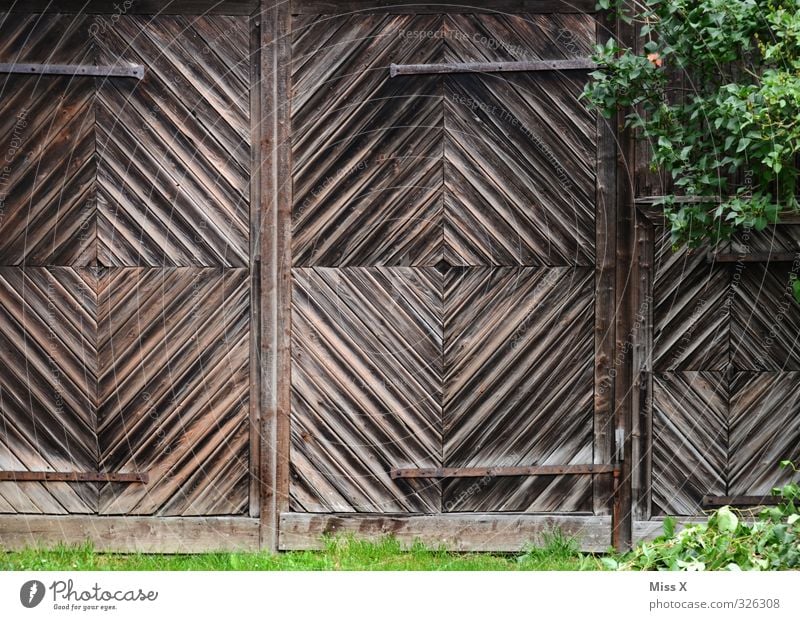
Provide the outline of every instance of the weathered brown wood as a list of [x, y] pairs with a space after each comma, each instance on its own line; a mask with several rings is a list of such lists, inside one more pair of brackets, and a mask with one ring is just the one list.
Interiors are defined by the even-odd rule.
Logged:
[[[663, 519], [655, 519], [651, 520], [634, 520], [632, 530], [633, 538], [633, 544], [635, 545], [641, 542], [648, 541], [663, 535], [664, 531], [664, 523]], [[707, 523], [707, 519], [694, 518], [678, 518], [675, 523], [675, 530], [679, 532], [686, 527], [692, 525]]]
[[75, 472], [35, 471], [0, 471], [0, 481], [25, 482], [31, 481], [50, 482], [104, 482], [127, 483], [140, 483], [147, 484], [149, 480], [149, 473], [129, 473]]
[[495, 62], [473, 62], [417, 64], [398, 64], [392, 63], [389, 68], [391, 78], [400, 75], [424, 75], [429, 74], [480, 73], [528, 72], [547, 71], [583, 70], [596, 68], [595, 63], [589, 59], [577, 59]]
[[173, 14], [192, 15], [218, 14], [227, 15], [250, 15], [258, 8], [258, 0], [170, 0], [166, 2], [162, 0], [120, 0], [116, 2], [105, 0], [27, 0], [23, 2], [16, 0], [0, 0], [0, 11], [16, 13], [97, 14], [119, 15], [124, 14], [169, 15]]
[[[617, 176], [615, 127], [611, 121], [598, 114], [596, 118], [597, 147], [595, 213], [595, 279], [594, 302], [595, 306], [594, 331], [594, 462], [598, 464], [614, 462], [615, 419], [614, 408], [614, 380], [611, 374], [615, 357], [616, 300], [615, 295], [616, 208]], [[619, 481], [617, 476], [609, 481], [607, 477], [595, 479], [593, 486], [595, 514], [611, 514], [612, 510], [620, 508], [615, 491]], [[596, 26], [596, 42], [604, 45], [613, 34], [613, 24], [607, 15], [599, 14]]]
[[95, 550], [101, 552], [146, 553], [200, 553], [224, 551], [257, 551], [258, 545], [259, 521], [255, 519], [240, 517], [110, 517], [84, 516], [0, 515], [0, 549], [11, 551], [29, 548], [49, 549], [61, 544], [78, 545], [91, 542]]
[[249, 462], [250, 472], [249, 513], [250, 517], [259, 517], [261, 508], [261, 463], [262, 455], [261, 414], [263, 382], [264, 378], [261, 371], [261, 344], [263, 335], [261, 320], [262, 305], [261, 289], [262, 285], [261, 260], [262, 171], [261, 166], [263, 147], [262, 135], [266, 130], [263, 120], [261, 77], [261, 14], [257, 13], [250, 18], [250, 65], [251, 85], [250, 89], [251, 155], [250, 204], [254, 206], [250, 214], [250, 287], [251, 293], [250, 322], [250, 397]]
[[534, 476], [606, 474], [612, 473], [616, 470], [614, 465], [591, 464], [593, 465], [534, 466], [480, 467], [453, 467], [431, 468], [393, 468], [390, 472], [391, 478], [454, 478], [520, 476]]
[[[616, 117], [619, 145], [617, 156], [617, 207], [616, 282], [617, 312], [615, 358], [615, 398], [617, 455], [623, 461], [617, 499], [622, 507], [620, 522], [614, 524], [612, 536], [615, 547], [619, 549], [629, 548], [632, 540], [632, 474], [634, 465], [631, 434], [633, 413], [632, 393], [634, 384], [632, 347], [635, 336], [633, 328], [636, 311], [635, 289], [638, 283], [634, 259], [634, 244], [636, 239], [633, 172], [635, 159], [635, 145], [633, 133], [628, 129], [623, 129], [625, 112], [621, 110]], [[636, 37], [635, 26], [618, 17], [616, 25], [617, 39], [625, 46], [633, 47]], [[622, 12], [630, 14], [634, 12], [630, 2], [626, 2]]]
[[543, 544], [545, 535], [557, 528], [566, 535], [575, 538], [583, 551], [607, 551], [610, 537], [611, 520], [607, 516], [487, 514], [413, 515], [352, 515], [332, 514], [328, 515], [288, 513], [281, 515], [280, 549], [285, 550], [324, 548], [323, 535], [354, 535], [359, 538], [375, 540], [390, 535], [407, 547], [418, 541], [436, 547], [442, 545], [453, 551], [518, 551], [532, 544]]
[[777, 505], [781, 503], [782, 498], [770, 495], [742, 495], [736, 496], [732, 495], [714, 496], [707, 495], [702, 498], [702, 506], [705, 508], [714, 508], [724, 506], [746, 507], [751, 506], [760, 506]]
[[735, 254], [733, 253], [709, 252], [706, 259], [708, 262], [727, 263], [736, 263], [740, 262], [747, 263], [791, 263], [800, 260], [800, 252], [795, 253], [785, 252], [759, 252]]
[[326, 14], [379, 12], [399, 14], [462, 13], [532, 13], [548, 14], [553, 13], [594, 13], [596, 4], [593, 0], [493, 0], [489, 2], [473, 2], [467, 7], [446, 2], [425, 4], [414, 0], [292, 0], [292, 14]]
[[291, 280], [291, 213], [292, 203], [290, 123], [291, 53], [290, 45], [291, 17], [288, 2], [273, 4], [262, 1], [260, 15], [260, 74], [259, 89], [261, 101], [260, 138], [260, 189], [260, 297], [258, 301], [261, 317], [260, 351], [261, 379], [260, 412], [261, 418], [259, 432], [262, 438], [259, 475], [260, 485], [260, 547], [276, 552], [278, 543], [279, 513], [288, 509], [289, 489], [290, 404], [291, 398], [290, 369]]

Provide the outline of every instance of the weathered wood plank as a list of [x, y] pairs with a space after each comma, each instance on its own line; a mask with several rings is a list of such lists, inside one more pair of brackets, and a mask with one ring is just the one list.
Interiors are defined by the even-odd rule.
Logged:
[[526, 466], [490, 467], [453, 467], [431, 468], [393, 468], [390, 473], [392, 478], [437, 478], [460, 477], [489, 477], [551, 475], [589, 475], [613, 473], [615, 467], [611, 465], [555, 465], [551, 466]]
[[[633, 521], [632, 538], [634, 545], [644, 541], [651, 540], [663, 534], [664, 523], [663, 519], [655, 519], [651, 520], [637, 520]], [[694, 519], [688, 518], [681, 518], [676, 520], [676, 531], [679, 531], [688, 526], [706, 522], [706, 519], [698, 518]]]
[[[614, 381], [612, 375], [615, 352], [615, 262], [616, 240], [616, 190], [617, 177], [615, 129], [609, 120], [598, 114], [596, 118], [597, 153], [596, 159], [595, 230], [594, 350], [594, 463], [611, 463], [615, 461], [614, 444]], [[594, 497], [593, 502], [595, 514], [610, 514], [612, 510], [619, 507], [615, 497], [611, 498], [614, 491], [614, 478], [603, 477], [594, 479], [593, 488]], [[611, 35], [611, 23], [607, 16], [601, 15], [596, 24], [596, 40], [598, 44], [605, 44]]]
[[278, 550], [278, 514], [288, 509], [289, 496], [290, 404], [291, 398], [290, 369], [291, 281], [291, 261], [292, 157], [290, 135], [291, 50], [290, 46], [291, 18], [288, 2], [273, 4], [262, 2], [260, 16], [260, 76], [258, 89], [261, 97], [259, 194], [260, 240], [260, 297], [257, 301], [261, 318], [260, 350], [261, 382], [259, 433], [262, 439], [259, 474], [261, 495], [260, 516], [260, 546], [271, 551]]
[[445, 74], [476, 72], [481, 73], [524, 72], [578, 70], [596, 69], [595, 63], [588, 59], [570, 59], [523, 61], [491, 62], [465, 62], [418, 64], [398, 64], [392, 63], [389, 68], [391, 77], [402, 75]]
[[283, 513], [281, 517], [280, 550], [323, 549], [322, 535], [352, 535], [362, 539], [374, 540], [389, 535], [393, 536], [407, 547], [417, 541], [434, 546], [443, 545], [451, 551], [518, 551], [531, 544], [543, 544], [543, 535], [559, 529], [563, 534], [576, 538], [581, 549], [585, 551], [606, 551], [609, 547], [612, 520], [606, 516], [488, 514], [414, 515], [360, 515]]
[[221, 14], [226, 15], [250, 15], [258, 8], [258, 0], [122, 0], [113, 3], [108, 0], [26, 0], [22, 3], [18, 0], [0, 0], [0, 12], [21, 13], [104, 14], [116, 15], [127, 14], [162, 15], [178, 14], [189, 15]]
[[466, 6], [446, 2], [426, 4], [416, 0], [292, 0], [292, 14], [326, 14], [380, 12], [404, 14], [457, 13], [576, 13], [595, 13], [595, 0], [494, 0], [485, 3], [473, 2]]
[[132, 553], [200, 553], [220, 551], [254, 551], [258, 549], [259, 523], [257, 519], [229, 517], [118, 517], [16, 515], [12, 516], [0, 516], [0, 548], [10, 551], [33, 547], [47, 549], [59, 544], [76, 545], [91, 541], [96, 551]]

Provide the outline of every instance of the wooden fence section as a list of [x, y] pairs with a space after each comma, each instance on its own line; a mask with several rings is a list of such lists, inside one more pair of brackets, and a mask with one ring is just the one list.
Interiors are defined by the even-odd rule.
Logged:
[[[95, 1], [0, 2], [0, 61], [42, 65], [31, 75], [2, 75], [0, 127], [7, 164], [0, 172], [0, 420], [0, 544], [13, 549], [34, 542], [94, 540], [99, 549], [153, 551], [317, 548], [322, 534], [390, 535], [468, 550], [517, 550], [557, 526], [594, 551], [652, 536], [666, 514], [691, 522], [708, 502], [763, 495], [779, 479], [777, 460], [797, 457], [800, 421], [796, 413], [797, 315], [787, 303], [786, 283], [795, 266], [798, 225], [782, 226], [708, 253], [675, 252], [646, 198], [668, 190], [646, 169], [643, 145], [588, 109], [579, 95], [588, 76], [592, 46], [613, 36], [635, 44], [632, 28], [595, 12], [594, 0], [499, 0], [468, 8], [397, 0], [213, 1], [137, 2], [120, 15]], [[142, 67], [143, 76], [47, 75], [52, 65]]]

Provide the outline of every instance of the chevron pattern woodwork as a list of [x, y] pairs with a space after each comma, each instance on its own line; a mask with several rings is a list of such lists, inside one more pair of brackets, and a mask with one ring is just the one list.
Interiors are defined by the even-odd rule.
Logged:
[[[189, 20], [182, 17], [142, 17], [128, 15], [109, 17], [46, 16], [41, 23], [36, 16], [9, 16], [1, 26], [11, 37], [0, 48], [0, 58], [7, 61], [115, 64], [136, 63], [146, 66], [143, 81], [116, 78], [14, 77], [3, 83], [6, 90], [1, 104], [4, 134], [12, 137], [13, 153], [5, 174], [3, 212], [0, 221], [0, 265], [201, 266], [246, 267], [248, 260], [250, 140], [249, 103], [249, 30], [245, 18], [210, 16]], [[56, 48], [48, 56], [46, 46], [56, 41]]]
[[[448, 467], [579, 464], [592, 462], [593, 368], [593, 269], [468, 268], [450, 270], [445, 287], [445, 319], [444, 463]], [[454, 479], [445, 486], [444, 506], [451, 511], [591, 511], [592, 476], [547, 477], [501, 478], [476, 484], [476, 479]]]
[[250, 223], [250, 29], [247, 17], [5, 15], [0, 26], [0, 57], [4, 61], [74, 64], [144, 64], [145, 79], [15, 76], [3, 82], [0, 123], [9, 140], [9, 164], [3, 172], [0, 208], [0, 338], [7, 363], [0, 372], [0, 468], [18, 470], [149, 472], [149, 484], [28, 483], [0, 485], [0, 512], [171, 515], [229, 515], [246, 513], [249, 505]]
[[[558, 16], [561, 29], [540, 19], [481, 15], [477, 17], [371, 15], [358, 19], [301, 16], [295, 22], [292, 104], [294, 173], [293, 254], [294, 266], [434, 266], [443, 261], [449, 265], [592, 265], [594, 240], [595, 152], [595, 118], [578, 99], [586, 76], [505, 74], [496, 78], [477, 76], [388, 76], [388, 64], [474, 61], [477, 51], [484, 50], [483, 60], [497, 60], [498, 49], [515, 52], [520, 59], [571, 57], [589, 48], [594, 36], [592, 21], [585, 16]], [[519, 41], [500, 49], [493, 41]], [[572, 39], [567, 40], [561, 30], [571, 26]]]
[[442, 276], [436, 269], [386, 268], [294, 268], [292, 356], [291, 493], [292, 510], [314, 512], [438, 512], [442, 498], [437, 483], [427, 480], [390, 480], [389, 471], [394, 466], [432, 467], [441, 465], [442, 303]]

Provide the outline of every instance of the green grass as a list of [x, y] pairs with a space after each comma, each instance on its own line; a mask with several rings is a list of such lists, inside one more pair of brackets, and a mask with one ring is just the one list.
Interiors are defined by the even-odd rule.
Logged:
[[276, 555], [265, 553], [225, 553], [190, 555], [115, 554], [95, 552], [91, 546], [61, 547], [49, 550], [30, 549], [18, 552], [0, 553], [0, 569], [5, 570], [300, 570], [446, 570], [469, 571], [544, 570], [601, 570], [600, 562], [593, 556], [578, 553], [572, 541], [557, 533], [549, 536], [544, 547], [531, 549], [521, 554], [456, 553], [416, 544], [405, 551], [394, 538], [386, 538], [378, 542], [369, 542], [348, 538], [328, 539], [324, 551], [287, 552]]

